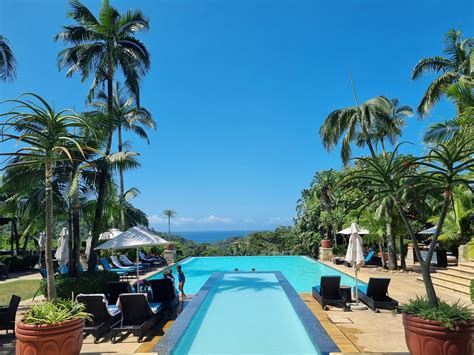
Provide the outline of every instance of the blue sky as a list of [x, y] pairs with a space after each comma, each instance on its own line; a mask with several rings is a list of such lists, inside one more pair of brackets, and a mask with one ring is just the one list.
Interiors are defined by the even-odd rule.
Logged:
[[[364, 100], [380, 94], [399, 98], [402, 103], [416, 107], [432, 76], [416, 82], [410, 80], [411, 69], [420, 58], [441, 54], [444, 33], [451, 28], [461, 29], [467, 35], [474, 35], [474, 3], [470, 1], [263, 1], [178, 1], [112, 1], [120, 10], [140, 7], [151, 20], [151, 31], [140, 36], [152, 53], [152, 68], [143, 83], [141, 103], [152, 112], [159, 126], [151, 135], [150, 146], [133, 136], [126, 137], [141, 155], [142, 168], [126, 174], [126, 185], [138, 187], [142, 194], [133, 202], [149, 215], [152, 224], [159, 229], [166, 228], [160, 212], [167, 207], [176, 210], [175, 230], [267, 229], [291, 222], [300, 191], [309, 185], [314, 171], [341, 167], [338, 150], [329, 153], [324, 150], [317, 135], [320, 124], [331, 110], [354, 104], [348, 73], [352, 71], [360, 99]], [[14, 83], [0, 84], [0, 99], [11, 98], [25, 91], [33, 91], [53, 102], [57, 108], [82, 109], [90, 81], [82, 84], [77, 76], [69, 79], [56, 68], [56, 55], [63, 45], [53, 42], [53, 35], [69, 22], [65, 18], [67, 3], [61, 0], [2, 0], [0, 4], [0, 32], [10, 40], [18, 61], [18, 78]], [[428, 124], [451, 117], [454, 111], [449, 103], [441, 102], [423, 122], [411, 117], [402, 139], [417, 143], [410, 151], [421, 153], [420, 134]], [[84, 1], [96, 14], [99, 1]]]

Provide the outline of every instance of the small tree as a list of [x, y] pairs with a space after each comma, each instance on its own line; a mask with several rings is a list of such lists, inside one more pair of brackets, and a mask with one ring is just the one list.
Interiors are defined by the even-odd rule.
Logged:
[[[33, 165], [43, 167], [44, 171], [45, 195], [45, 209], [46, 213], [45, 222], [46, 231], [45, 252], [47, 275], [47, 283], [48, 299], [56, 299], [56, 291], [54, 281], [54, 271], [52, 257], [53, 215], [54, 210], [52, 185], [54, 177], [53, 172], [56, 164], [63, 161], [74, 161], [72, 151], [79, 151], [84, 157], [84, 152], [88, 147], [81, 146], [81, 138], [72, 133], [73, 129], [78, 129], [84, 126], [84, 121], [72, 111], [68, 110], [56, 111], [42, 98], [35, 94], [29, 93], [21, 96], [17, 99], [4, 102], [15, 106], [9, 111], [0, 115], [7, 118], [6, 122], [1, 123], [1, 130], [0, 135], [3, 142], [8, 141], [24, 144], [14, 152], [0, 154], [11, 157], [4, 168]], [[28, 99], [20, 99], [24, 96]]]

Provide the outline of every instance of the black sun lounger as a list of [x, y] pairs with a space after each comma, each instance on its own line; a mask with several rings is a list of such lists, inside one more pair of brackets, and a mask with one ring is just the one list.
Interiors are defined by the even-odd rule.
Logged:
[[149, 280], [152, 292], [152, 297], [151, 301], [154, 303], [161, 303], [162, 307], [165, 312], [167, 317], [174, 318], [176, 317], [176, 311], [179, 304], [179, 300], [173, 283], [170, 279], [155, 279], [150, 281]]
[[124, 333], [130, 333], [136, 335], [138, 338], [138, 342], [141, 342], [145, 334], [158, 322], [163, 318], [163, 311], [160, 304], [149, 304], [145, 294], [141, 293], [131, 293], [127, 294], [122, 294], [119, 296], [118, 305], [122, 313], [122, 319], [111, 327], [111, 342], [115, 344], [117, 335]]
[[91, 320], [86, 320], [84, 331], [84, 337], [85, 337], [91, 334], [94, 336], [94, 343], [97, 344], [104, 335], [109, 332], [112, 325], [120, 321], [121, 315], [119, 309], [110, 310], [107, 306], [107, 301], [104, 294], [80, 294], [76, 296], [76, 301], [85, 305], [85, 312], [90, 313], [91, 315]]
[[21, 299], [22, 298], [16, 295], [12, 295], [8, 307], [0, 307], [0, 330], [6, 330], [8, 335], [8, 330], [12, 330], [14, 335], [15, 331], [15, 323], [16, 315]]
[[378, 312], [379, 309], [385, 309], [392, 310], [397, 309], [399, 303], [388, 295], [388, 287], [391, 279], [385, 278], [370, 278], [366, 289], [362, 287], [358, 287], [358, 296], [359, 300], [366, 304], [370, 308], [375, 312]]
[[115, 305], [121, 293], [122, 294], [127, 293], [131, 293], [132, 291], [131, 287], [129, 282], [123, 281], [109, 281], [111, 282], [107, 282], [107, 292], [106, 294], [108, 303], [111, 305]]
[[336, 306], [343, 307], [345, 311], [349, 310], [347, 305], [347, 301], [343, 298], [340, 292], [340, 276], [322, 276], [320, 281], [320, 285], [312, 287], [312, 294], [315, 299], [320, 303], [324, 310], [328, 310], [327, 305], [332, 305]]

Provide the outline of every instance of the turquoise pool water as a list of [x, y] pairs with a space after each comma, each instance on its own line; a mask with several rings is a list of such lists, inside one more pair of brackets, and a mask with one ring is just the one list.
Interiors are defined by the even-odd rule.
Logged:
[[223, 274], [214, 284], [194, 316], [173, 352], [175, 355], [188, 354], [320, 354], [319, 349], [315, 347], [276, 276], [272, 273], [239, 273]]
[[[311, 292], [311, 288], [319, 282], [321, 275], [337, 275], [341, 276], [341, 285], [355, 286], [355, 279], [334, 269], [314, 260], [304, 256], [238, 256], [236, 257], [195, 257], [187, 259], [180, 263], [186, 276], [185, 292], [189, 294], [196, 294], [199, 290], [214, 272], [231, 272], [237, 268], [241, 271], [251, 271], [253, 267], [257, 271], [281, 271], [293, 287], [298, 292]], [[163, 277], [161, 272], [150, 277], [150, 279]], [[173, 273], [176, 278], [176, 270], [173, 266]]]

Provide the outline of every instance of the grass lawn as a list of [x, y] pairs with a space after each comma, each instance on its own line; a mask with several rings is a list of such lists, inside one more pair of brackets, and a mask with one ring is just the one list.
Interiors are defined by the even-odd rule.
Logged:
[[15, 294], [21, 297], [22, 301], [32, 298], [39, 286], [41, 280], [19, 280], [17, 281], [8, 282], [2, 283], [0, 281], [0, 305], [8, 305], [11, 295]]

